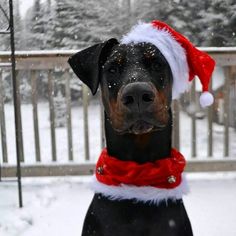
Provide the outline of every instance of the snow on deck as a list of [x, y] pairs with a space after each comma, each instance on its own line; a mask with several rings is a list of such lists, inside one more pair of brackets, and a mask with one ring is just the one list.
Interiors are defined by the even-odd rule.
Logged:
[[[50, 178], [23, 178], [23, 187], [24, 209], [19, 209], [17, 205], [17, 187], [16, 182], [0, 182], [0, 236], [48, 236], [52, 235], [63, 236], [76, 236], [81, 235], [83, 221], [89, 204], [92, 198], [93, 194], [87, 187], [89, 177], [70, 177]], [[236, 226], [235, 222], [236, 216], [236, 203], [235, 199], [236, 193], [236, 173], [216, 173], [214, 174], [188, 174], [188, 178], [190, 183], [191, 192], [184, 200], [192, 225], [195, 236], [236, 236]]]

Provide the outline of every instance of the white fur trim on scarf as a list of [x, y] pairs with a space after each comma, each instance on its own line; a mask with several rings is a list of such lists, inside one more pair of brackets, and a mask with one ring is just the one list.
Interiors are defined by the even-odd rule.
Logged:
[[104, 184], [100, 182], [96, 179], [96, 176], [93, 176], [92, 182], [90, 185], [91, 189], [96, 193], [99, 193], [108, 198], [112, 200], [130, 200], [132, 199], [138, 201], [136, 202], [152, 203], [156, 205], [157, 205], [161, 202], [166, 201], [169, 199], [173, 200], [177, 200], [180, 199], [189, 192], [189, 189], [185, 178], [182, 174], [182, 181], [180, 185], [173, 189], [165, 189], [148, 186], [139, 187], [137, 186], [123, 184], [119, 186], [112, 186]]
[[135, 44], [143, 42], [151, 43], [157, 47], [164, 56], [169, 64], [172, 72], [173, 79], [172, 98], [175, 99], [179, 98], [180, 95], [189, 89], [189, 70], [186, 55], [185, 49], [175, 40], [171, 33], [164, 29], [159, 30], [153, 27], [151, 23], [145, 23], [141, 22], [132, 28], [130, 32], [121, 39], [121, 43], [124, 44], [134, 43]]

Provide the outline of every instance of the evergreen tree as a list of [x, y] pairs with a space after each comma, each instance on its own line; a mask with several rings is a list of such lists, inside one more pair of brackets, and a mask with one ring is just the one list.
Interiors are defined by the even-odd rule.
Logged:
[[46, 26], [45, 17], [45, 13], [43, 9], [41, 4], [41, 0], [35, 0], [34, 4], [30, 11], [28, 11], [29, 13], [26, 19], [26, 28], [28, 29], [28, 33], [27, 38], [28, 38], [27, 43], [30, 47], [27, 46], [28, 48], [33, 49], [44, 49], [45, 47], [45, 42], [44, 44], [45, 38], [45, 24]]
[[[85, 1], [67, 0], [59, 0], [54, 3], [49, 15], [50, 15], [49, 22], [47, 32], [50, 32], [50, 37], [47, 37], [47, 47], [49, 44], [52, 48], [63, 49], [78, 48], [86, 45], [90, 42], [94, 42], [94, 37], [90, 37], [89, 32], [87, 29], [89, 21], [96, 18], [96, 15], [92, 14], [85, 9], [90, 6], [91, 2], [94, 6], [95, 2], [93, 1], [86, 1], [85, 5]], [[93, 6], [90, 7], [93, 8]]]
[[53, 23], [55, 14], [54, 11], [53, 5], [51, 0], [47, 0], [45, 4], [43, 6], [45, 14], [44, 16], [45, 18], [45, 31], [44, 40], [45, 44], [44, 45], [44, 49], [51, 49], [53, 44], [53, 36], [54, 28]]
[[20, 14], [20, 4], [19, 0], [14, 0], [14, 24], [15, 40], [15, 48], [16, 50], [20, 50], [22, 48], [23, 40], [22, 35], [23, 27], [23, 23]]
[[[9, 13], [7, 1], [6, 0], [1, 2], [0, 3], [0, 31], [6, 31], [8, 29], [9, 25], [8, 18], [9, 20]], [[5, 50], [7, 46], [9, 49], [9, 42], [8, 44], [9, 39], [9, 35], [0, 34], [0, 50]]]
[[[202, 1], [188, 0], [168, 0], [164, 1], [158, 0], [121, 0], [117, 1], [101, 0], [97, 1], [93, 0], [35, 0], [33, 7], [29, 10], [25, 19], [25, 24], [24, 33], [17, 36], [17, 42], [22, 49], [78, 49], [107, 39], [113, 37], [119, 38], [130, 29], [131, 25], [135, 24], [139, 19], [147, 22], [157, 18], [168, 23], [189, 38], [192, 42], [198, 46], [232, 46], [236, 44], [236, 5], [234, 0], [227, 0], [223, 1], [217, 0], [213, 1], [209, 0]], [[22, 32], [22, 26], [16, 27]], [[28, 44], [24, 45], [25, 41]]]
[[[19, 0], [15, 0], [13, 1], [14, 21], [15, 43], [15, 47], [17, 51], [18, 50], [22, 47], [22, 35], [23, 25], [22, 20], [20, 15], [19, 6]], [[0, 12], [0, 32], [1, 30], [3, 31], [7, 30], [9, 26], [9, 20], [8, 22], [9, 16], [9, 2], [6, 0], [2, 0], [0, 3], [1, 7]], [[1, 33], [0, 38], [0, 50], [10, 50], [10, 35], [7, 34], [3, 35]], [[3, 12], [3, 9], [7, 16], [7, 18]]]

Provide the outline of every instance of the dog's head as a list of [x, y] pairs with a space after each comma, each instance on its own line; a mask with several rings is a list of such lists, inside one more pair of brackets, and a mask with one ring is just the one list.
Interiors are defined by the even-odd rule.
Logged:
[[89, 86], [93, 94], [95, 94], [100, 83], [107, 120], [109, 120], [114, 130], [121, 134], [124, 133], [143, 134], [163, 128], [170, 124], [170, 105], [172, 97], [176, 99], [189, 88], [189, 82], [197, 75], [201, 80], [203, 93], [200, 97], [200, 102], [203, 107], [213, 104], [213, 97], [208, 91], [208, 85], [214, 68], [215, 62], [210, 56], [194, 47], [189, 40], [166, 24], [166, 23], [155, 20], [150, 23], [146, 23], [140, 22], [132, 28], [130, 32], [122, 38], [120, 45], [116, 39], [111, 39], [103, 43], [95, 45], [77, 53], [68, 60], [70, 64], [76, 74], [83, 82]]
[[107, 41], [93, 46], [81, 51], [69, 58], [69, 63], [75, 73], [91, 90], [94, 95], [100, 85], [104, 107], [106, 115], [115, 131], [121, 134], [125, 133], [142, 134], [162, 129], [169, 123], [170, 106], [172, 98], [172, 75], [170, 67], [165, 58], [155, 45], [150, 43], [128, 44], [119, 44], [116, 39], [111, 39]]

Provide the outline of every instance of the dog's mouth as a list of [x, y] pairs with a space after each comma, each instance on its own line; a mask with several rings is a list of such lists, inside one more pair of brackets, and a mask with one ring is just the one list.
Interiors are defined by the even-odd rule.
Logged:
[[149, 133], [154, 131], [163, 129], [166, 126], [164, 125], [159, 125], [157, 126], [143, 120], [138, 120], [140, 121], [137, 121], [133, 124], [132, 124], [128, 130], [128, 133], [133, 133], [131, 134], [139, 135]]
[[137, 121], [136, 121], [130, 125], [123, 129], [115, 128], [113, 126], [113, 128], [119, 135], [128, 134], [140, 135], [145, 134], [156, 131], [160, 131], [164, 129], [166, 126], [166, 124], [160, 124], [162, 123], [154, 124], [153, 124], [144, 120], [139, 120]]
[[129, 129], [129, 133], [132, 133], [137, 135], [139, 134], [143, 134], [151, 132], [154, 127], [155, 126], [145, 121], [139, 120], [141, 121], [136, 121], [135, 123], [131, 125]]

